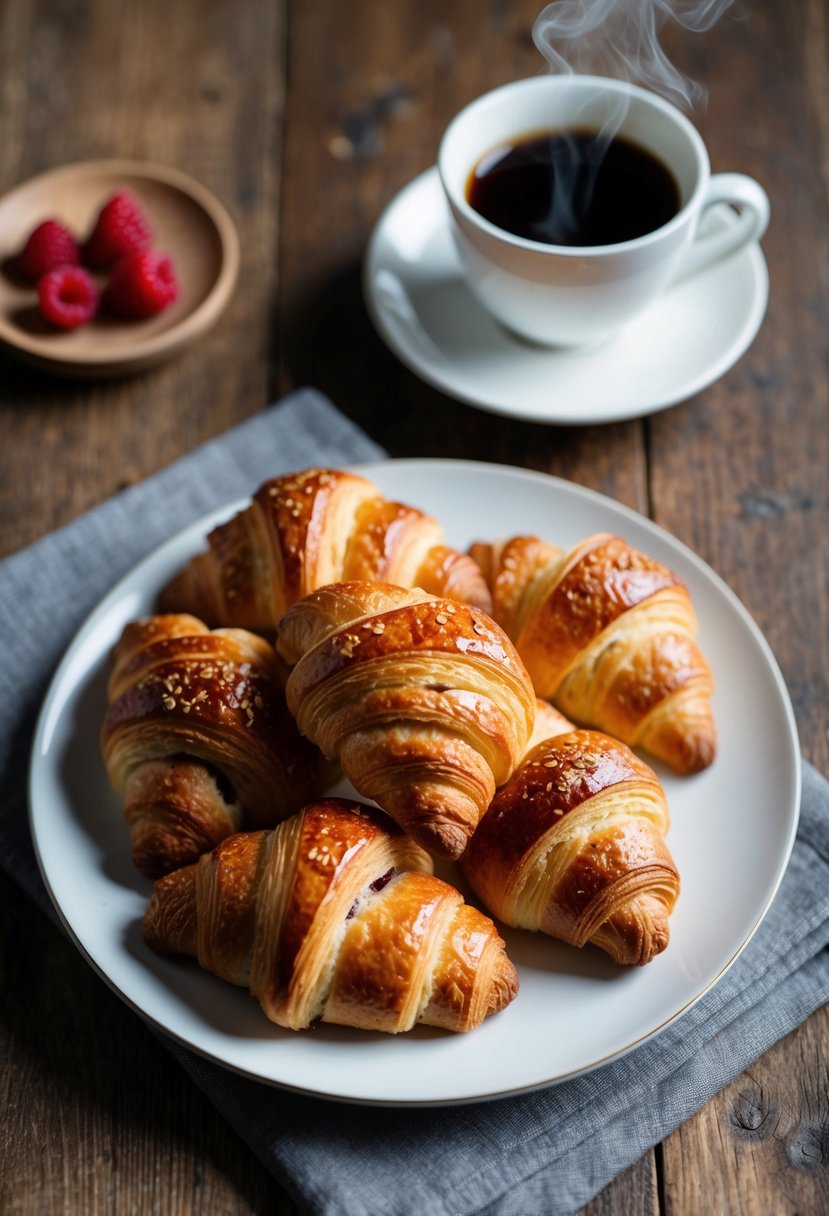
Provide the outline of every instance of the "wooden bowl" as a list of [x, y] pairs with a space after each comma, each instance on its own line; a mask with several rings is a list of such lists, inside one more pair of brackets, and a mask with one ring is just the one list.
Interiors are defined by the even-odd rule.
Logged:
[[[208, 190], [179, 170], [160, 165], [124, 160], [107, 160], [62, 166], [22, 183], [0, 198], [0, 345], [20, 358], [42, 369], [67, 377], [104, 377], [136, 372], [170, 357], [206, 332], [219, 316], [232, 294], [239, 268], [239, 241], [229, 213]], [[80, 242], [88, 237], [101, 206], [114, 192], [125, 189], [133, 193], [143, 207], [153, 231], [152, 249], [172, 257], [181, 288], [178, 301], [153, 318], [127, 321], [101, 313], [91, 322], [72, 331], [58, 331], [39, 316], [35, 286], [20, 279], [13, 263], [33, 227], [52, 217], [66, 224]], [[107, 276], [95, 276], [103, 286]]]

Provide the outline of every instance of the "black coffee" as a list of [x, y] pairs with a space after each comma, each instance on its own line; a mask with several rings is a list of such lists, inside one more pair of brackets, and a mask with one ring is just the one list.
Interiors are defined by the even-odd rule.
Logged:
[[568, 246], [589, 246], [622, 243], [656, 230], [678, 213], [681, 203], [678, 186], [671, 172], [649, 151], [621, 136], [609, 139], [588, 131], [535, 132], [494, 150], [481, 159], [468, 177], [466, 200], [482, 216], [501, 229], [536, 242]]

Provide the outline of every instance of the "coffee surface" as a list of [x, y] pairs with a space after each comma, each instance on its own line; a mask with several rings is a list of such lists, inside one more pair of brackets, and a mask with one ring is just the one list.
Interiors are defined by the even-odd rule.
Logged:
[[467, 184], [466, 199], [481, 216], [505, 231], [542, 244], [570, 246], [594, 246], [626, 242], [656, 230], [676, 215], [681, 204], [678, 186], [670, 170], [650, 152], [620, 135], [610, 139], [587, 131], [565, 130], [532, 133], [487, 153], [471, 171]]

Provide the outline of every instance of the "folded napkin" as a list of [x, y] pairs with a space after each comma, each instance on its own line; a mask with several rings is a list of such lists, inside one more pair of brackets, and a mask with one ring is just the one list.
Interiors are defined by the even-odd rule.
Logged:
[[[611, 1179], [676, 1127], [769, 1047], [829, 999], [829, 786], [806, 764], [800, 825], [790, 865], [770, 912], [739, 960], [715, 987], [666, 1031], [630, 1054], [584, 1076], [541, 1091], [487, 1103], [430, 1109], [352, 1108], [271, 1088], [231, 1073], [164, 1039], [169, 1050], [307, 1212], [340, 1216], [522, 1216], [543, 1212], [552, 1216], [577, 1211]], [[0, 562], [0, 724], [3, 802], [0, 806], [0, 861], [44, 909], [52, 909], [36, 867], [27, 825], [25, 783], [34, 721], [54, 668], [82, 620], [118, 578], [177, 529], [226, 502], [248, 495], [265, 476], [317, 463], [337, 465], [375, 459], [384, 453], [317, 394], [305, 389], [22, 552]]]

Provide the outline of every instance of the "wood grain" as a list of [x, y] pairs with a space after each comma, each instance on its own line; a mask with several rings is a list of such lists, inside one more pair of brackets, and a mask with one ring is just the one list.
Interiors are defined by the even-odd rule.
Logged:
[[700, 1212], [735, 1212], [748, 1209], [753, 1201], [775, 1204], [764, 1209], [782, 1213], [820, 1213], [829, 1210], [829, 1097], [826, 1074], [829, 1040], [829, 1012], [824, 1008], [804, 1028], [777, 1044], [672, 1136], [665, 1146], [665, 1195], [667, 1216]]
[[[763, 244], [773, 280], [768, 317], [748, 355], [695, 399], [645, 421], [595, 427], [548, 428], [486, 414], [446, 398], [404, 369], [373, 332], [361, 297], [361, 259], [372, 225], [399, 188], [434, 162], [440, 131], [459, 106], [493, 85], [542, 70], [529, 33], [541, 4], [527, 0], [354, 2], [202, 4], [197, 0], [7, 0], [0, 8], [0, 191], [56, 163], [115, 154], [169, 162], [198, 177], [226, 203], [240, 229], [243, 263], [237, 295], [216, 328], [190, 352], [144, 376], [101, 384], [64, 384], [0, 357], [0, 555], [23, 546], [265, 405], [271, 397], [301, 382], [317, 384], [394, 455], [462, 456], [540, 469], [589, 486], [647, 513], [697, 550], [734, 588], [769, 639], [791, 692], [805, 754], [829, 773], [829, 494], [829, 433], [827, 253], [829, 238], [829, 20], [823, 0], [770, 0], [732, 12], [704, 39], [667, 31], [666, 46], [677, 64], [708, 88], [708, 106], [694, 115], [708, 142], [714, 167], [756, 174], [771, 194], [774, 220]], [[298, 1211], [136, 1018], [111, 995], [66, 940], [10, 885], [0, 880], [0, 1103], [0, 1210], [11, 1213], [292, 1212]], [[582, 1216], [774, 1212], [791, 1216], [829, 1210], [829, 1012], [815, 1015], [595, 1198]]]
[[[829, 443], [825, 370], [827, 347], [825, 270], [829, 257], [828, 179], [812, 172], [817, 148], [825, 159], [829, 148], [826, 18], [824, 6], [765, 6], [754, 9], [746, 25], [724, 21], [721, 38], [711, 40], [709, 104], [698, 122], [710, 148], [713, 169], [736, 169], [762, 180], [771, 198], [773, 218], [763, 246], [773, 274], [769, 310], [750, 356], [692, 402], [649, 420], [652, 513], [655, 519], [694, 548], [727, 580], [757, 621], [778, 658], [795, 705], [805, 752], [823, 771], [829, 771], [829, 734], [815, 728], [829, 699], [829, 647], [814, 642], [829, 637], [829, 551], [826, 544], [827, 478]], [[759, 107], [751, 82], [755, 74], [774, 83], [774, 104]], [[811, 105], [803, 104], [803, 79], [790, 69], [793, 62], [804, 66]], [[747, 116], [743, 123], [721, 123], [721, 113]], [[823, 45], [824, 57], [815, 54], [813, 42]]]
[[5, 1116], [0, 1121], [0, 1210], [7, 1216], [41, 1216], [45, 1213], [215, 1213], [219, 1216], [285, 1214], [293, 1211], [277, 1185], [141, 1022], [104, 986], [72, 944], [0, 875], [0, 1101]]
[[203, 342], [168, 364], [136, 378], [78, 386], [33, 373], [0, 353], [0, 515], [6, 529], [5, 552], [31, 541], [263, 407], [267, 398], [271, 307], [277, 271], [278, 185], [282, 123], [284, 31], [281, 7], [244, 0], [232, 7], [98, 0], [60, 5], [12, 0], [1, 9], [0, 73], [7, 104], [0, 109], [0, 189], [6, 189], [51, 165], [119, 155], [174, 164], [204, 183], [228, 207], [239, 229], [242, 250], [241, 283], [227, 311]]
[[[829, 701], [829, 648], [815, 639], [829, 637], [829, 550], [827, 543], [829, 440], [826, 353], [827, 178], [812, 173], [816, 148], [827, 164], [827, 26], [824, 6], [755, 5], [746, 25], [724, 21], [720, 38], [710, 40], [708, 109], [697, 120], [711, 152], [712, 168], [744, 171], [763, 181], [771, 200], [773, 221], [763, 243], [772, 278], [769, 311], [749, 357], [691, 403], [653, 418], [649, 424], [652, 516], [701, 554], [729, 583], [754, 617], [775, 652], [792, 698], [805, 755], [825, 772], [829, 771], [829, 736], [824, 709]], [[772, 1051], [667, 1140], [663, 1148], [666, 1212], [733, 1212], [773, 1194], [775, 1213], [819, 1212], [829, 1209], [829, 1097], [822, 1063], [829, 1054], [829, 1022], [825, 1009]], [[773, 104], [758, 103], [757, 79], [773, 82]], [[744, 116], [743, 121], [720, 122], [720, 114]]]
[[[383, 6], [379, 29], [353, 18], [343, 23], [341, 7], [331, 0], [298, 7], [291, 28], [288, 61], [303, 68], [290, 74], [282, 205], [283, 235], [279, 302], [284, 328], [277, 386], [280, 390], [307, 381], [318, 385], [395, 456], [469, 457], [537, 468], [590, 486], [644, 511], [647, 507], [642, 426], [637, 422], [597, 428], [550, 428], [483, 413], [452, 400], [421, 382], [392, 356], [371, 327], [360, 288], [361, 261], [368, 236], [382, 209], [403, 185], [434, 163], [440, 133], [455, 112], [478, 94], [516, 77], [537, 74], [544, 65], [529, 36], [538, 5], [527, 0], [486, 10], [477, 5], [391, 0]], [[319, 197], [320, 182], [325, 182], [325, 200]]]

